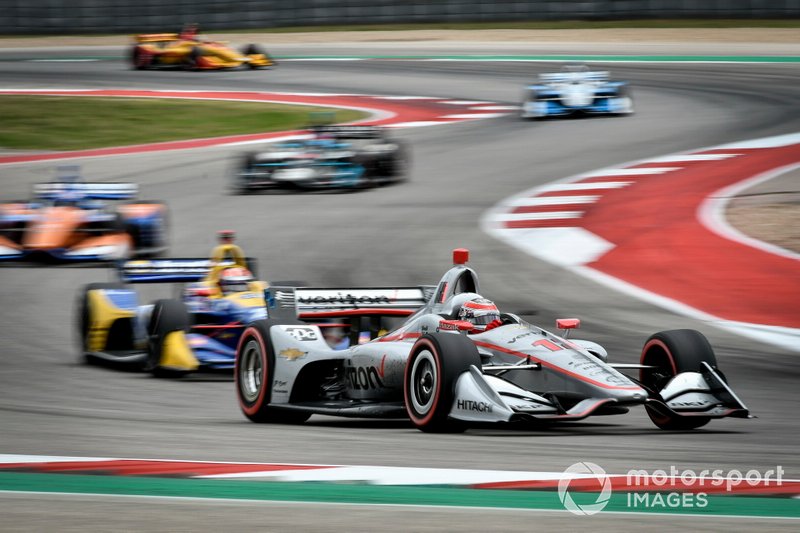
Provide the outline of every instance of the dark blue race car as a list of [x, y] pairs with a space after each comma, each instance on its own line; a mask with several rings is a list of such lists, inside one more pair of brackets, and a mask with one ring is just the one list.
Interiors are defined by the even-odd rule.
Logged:
[[[216, 263], [207, 259], [162, 259], [125, 261], [118, 265], [119, 282], [89, 284], [79, 293], [77, 325], [83, 352], [89, 362], [104, 362], [147, 369], [156, 375], [183, 375], [199, 369], [217, 370], [232, 369], [237, 343], [245, 324], [266, 316], [264, 293], [267, 283], [253, 279], [254, 259], [246, 258], [243, 265], [233, 262]], [[176, 283], [176, 297], [159, 299], [152, 303], [142, 305], [137, 290], [129, 284]]]

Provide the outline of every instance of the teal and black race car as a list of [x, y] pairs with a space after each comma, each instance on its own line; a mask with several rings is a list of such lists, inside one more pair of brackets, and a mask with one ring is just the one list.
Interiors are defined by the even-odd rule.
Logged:
[[401, 140], [390, 138], [383, 128], [371, 126], [319, 126], [312, 129], [312, 137], [272, 144], [266, 150], [244, 154], [233, 181], [233, 192], [244, 193], [258, 190], [282, 188], [299, 189], [359, 189], [397, 182], [406, 179], [408, 163], [408, 150]]

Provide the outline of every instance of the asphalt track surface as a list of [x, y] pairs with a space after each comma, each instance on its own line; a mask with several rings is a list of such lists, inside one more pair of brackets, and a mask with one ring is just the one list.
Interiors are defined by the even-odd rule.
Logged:
[[[561, 471], [577, 461], [592, 461], [611, 473], [623, 473], [631, 468], [768, 469], [781, 465], [789, 477], [800, 478], [797, 355], [722, 331], [629, 297], [527, 256], [480, 231], [480, 216], [500, 200], [525, 189], [563, 177], [632, 160], [733, 141], [800, 131], [797, 65], [700, 64], [610, 65], [615, 77], [632, 81], [638, 111], [633, 117], [525, 122], [513, 115], [473, 122], [398, 131], [413, 147], [411, 181], [397, 186], [349, 194], [280, 194], [232, 196], [226, 192], [236, 149], [222, 148], [80, 160], [86, 179], [139, 182], [143, 197], [168, 200], [172, 213], [172, 256], [203, 256], [211, 247], [216, 229], [235, 228], [246, 253], [259, 258], [262, 278], [303, 280], [328, 287], [435, 283], [450, 263], [450, 249], [468, 247], [484, 293], [506, 310], [527, 314], [531, 320], [550, 328], [556, 317], [582, 317], [581, 337], [602, 343], [616, 362], [636, 362], [643, 342], [654, 331], [688, 327], [702, 330], [714, 345], [721, 368], [757, 419], [717, 421], [692, 433], [658, 431], [640, 409], [628, 415], [535, 429], [478, 428], [461, 435], [425, 435], [401, 421], [354, 420], [315, 416], [303, 426], [254, 425], [241, 416], [229, 376], [199, 375], [175, 381], [84, 365], [79, 361], [73, 317], [76, 292], [82, 284], [111, 278], [105, 269], [81, 267], [0, 267], [0, 453], [85, 456]], [[0, 498], [4, 529], [166, 529], [389, 530], [485, 530], [500, 523], [503, 530], [541, 528], [650, 529], [667, 525], [700, 530], [793, 528], [796, 523], [734, 519], [600, 515], [589, 519], [563, 514], [444, 509], [177, 502], [125, 499], [6, 495]], [[285, 62], [272, 71], [203, 73], [131, 71], [119, 61], [75, 63], [0, 62], [0, 86], [7, 88], [108, 88], [252, 90], [419, 95], [517, 104], [524, 84], [549, 64], [377, 61], [351, 62]], [[0, 167], [3, 200], [27, 197], [31, 184], [53, 177], [53, 162]]]

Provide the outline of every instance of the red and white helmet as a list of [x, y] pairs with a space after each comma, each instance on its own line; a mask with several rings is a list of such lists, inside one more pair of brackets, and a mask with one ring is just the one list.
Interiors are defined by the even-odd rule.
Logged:
[[238, 292], [244, 292], [249, 290], [249, 283], [254, 280], [252, 274], [248, 269], [240, 267], [233, 267], [223, 270], [221, 274], [220, 273], [219, 283], [221, 291], [225, 295]]
[[220, 243], [224, 244], [233, 243], [235, 240], [236, 235], [234, 230], [221, 230], [217, 232], [217, 236]]
[[491, 301], [482, 297], [478, 297], [465, 302], [459, 310], [458, 319], [463, 321], [467, 321], [473, 324], [476, 330], [484, 330], [488, 324], [501, 317], [496, 305]]

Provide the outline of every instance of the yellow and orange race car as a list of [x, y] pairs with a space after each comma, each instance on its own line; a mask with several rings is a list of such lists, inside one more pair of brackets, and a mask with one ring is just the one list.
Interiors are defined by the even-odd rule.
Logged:
[[253, 69], [272, 67], [276, 62], [260, 47], [253, 44], [247, 45], [240, 51], [223, 42], [206, 41], [200, 38], [193, 27], [180, 33], [146, 34], [136, 35], [131, 55], [132, 64], [135, 69], [168, 68], [181, 68], [189, 70], [204, 70], [227, 69], [247, 66]]
[[56, 182], [35, 185], [35, 199], [0, 204], [0, 261], [47, 261], [54, 262], [101, 261], [123, 259], [135, 255], [157, 255], [167, 249], [167, 205], [158, 201], [128, 201], [112, 207], [106, 200], [131, 200], [139, 189], [133, 183], [89, 183], [66, 178]]

